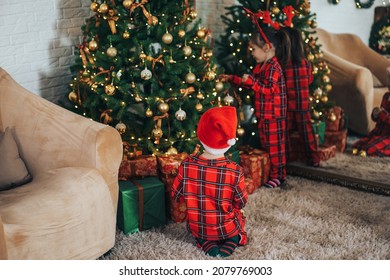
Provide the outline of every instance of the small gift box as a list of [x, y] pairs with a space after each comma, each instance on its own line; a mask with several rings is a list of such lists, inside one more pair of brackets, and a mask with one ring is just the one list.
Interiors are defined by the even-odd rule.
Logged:
[[343, 128], [344, 124], [344, 121], [342, 121], [344, 118], [344, 113], [342, 108], [338, 106], [335, 106], [329, 110], [326, 122], [326, 131], [338, 131]]
[[158, 175], [161, 181], [164, 183], [166, 191], [166, 195], [168, 203], [167, 208], [168, 214], [172, 221], [179, 223], [184, 222], [186, 218], [186, 214], [187, 210], [185, 202], [183, 201], [178, 202], [171, 198], [171, 188], [174, 180], [178, 172], [181, 163], [184, 159], [188, 157], [188, 153], [181, 153], [174, 155], [170, 155], [158, 156], [157, 160], [158, 162]]
[[345, 151], [346, 146], [347, 142], [347, 129], [345, 128], [339, 131], [326, 131], [325, 136], [325, 143], [327, 146], [336, 145], [336, 151], [341, 153]]
[[314, 133], [316, 134], [314, 135], [318, 135], [318, 145], [322, 145], [324, 143], [325, 139], [325, 135], [326, 125], [324, 121], [318, 121], [313, 123], [312, 124]]
[[325, 161], [331, 158], [335, 157], [336, 151], [336, 145], [331, 145], [329, 146], [325, 145], [324, 145], [319, 147], [317, 153], [319, 153], [319, 156], [321, 161]]
[[122, 230], [125, 234], [128, 234], [164, 225], [166, 224], [166, 217], [165, 188], [163, 183], [156, 177], [146, 177], [142, 179], [131, 179], [131, 181], [119, 181], [119, 194], [117, 218], [117, 222], [118, 228]]
[[118, 177], [120, 181], [125, 181], [135, 177], [157, 176], [158, 174], [157, 165], [157, 161], [156, 156], [150, 155], [143, 155], [130, 159], [123, 159], [120, 165]]
[[248, 194], [252, 194], [259, 186], [255, 185], [253, 181], [253, 179], [245, 177], [247, 178], [244, 179], [245, 185], [247, 189]]
[[256, 188], [261, 186], [263, 184], [268, 181], [269, 177], [270, 169], [270, 163], [269, 154], [265, 151], [245, 146], [246, 147], [239, 147], [236, 149], [240, 150], [240, 164], [243, 170], [244, 176], [253, 180], [253, 183]]

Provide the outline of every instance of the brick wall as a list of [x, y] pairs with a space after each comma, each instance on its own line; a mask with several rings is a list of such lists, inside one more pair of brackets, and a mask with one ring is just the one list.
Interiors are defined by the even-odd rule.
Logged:
[[[0, 66], [10, 73], [13, 78], [23, 86], [34, 93], [54, 102], [67, 96], [70, 77], [69, 67], [73, 58], [73, 47], [80, 42], [81, 27], [84, 22], [84, 18], [90, 16], [90, 0], [1, 0], [0, 19]], [[220, 17], [225, 11], [224, 7], [237, 3], [235, 0], [196, 0], [197, 16], [202, 19], [202, 25], [211, 29], [213, 35], [216, 39], [224, 30]], [[330, 11], [335, 11], [348, 22], [352, 7], [342, 5], [343, 1], [338, 5], [329, 6], [330, 4], [326, 1], [315, 0], [315, 5], [312, 5], [312, 10], [317, 12], [322, 23], [318, 26], [326, 26], [326, 22], [331, 23], [336, 22], [335, 18], [321, 14], [321, 10]], [[373, 17], [361, 17], [362, 13], [366, 15], [369, 11], [352, 11], [359, 16], [359, 22], [371, 25]], [[359, 25], [349, 25], [347, 23], [342, 25], [354, 28], [359, 35]]]

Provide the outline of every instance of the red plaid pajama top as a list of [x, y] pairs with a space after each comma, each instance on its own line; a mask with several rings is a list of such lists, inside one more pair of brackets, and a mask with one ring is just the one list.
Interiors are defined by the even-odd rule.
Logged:
[[188, 157], [182, 161], [172, 187], [172, 197], [177, 200], [183, 197], [187, 207], [187, 223], [188, 229], [194, 237], [209, 240], [223, 240], [238, 235], [245, 238], [240, 242], [243, 246], [246, 242], [246, 234], [244, 229], [245, 219], [240, 209], [244, 208], [248, 199], [248, 194], [244, 182], [244, 178], [242, 169], [239, 165], [225, 157], [211, 160], [203, 157], [199, 153]]

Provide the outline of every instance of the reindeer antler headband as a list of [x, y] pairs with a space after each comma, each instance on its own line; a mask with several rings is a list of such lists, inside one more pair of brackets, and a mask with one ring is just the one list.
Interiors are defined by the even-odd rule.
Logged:
[[[272, 21], [269, 11], [264, 11], [264, 12], [260, 10], [256, 13], [254, 13], [248, 9], [244, 7], [244, 9], [251, 18], [252, 21], [256, 26], [259, 32], [263, 38], [266, 43], [271, 47], [271, 45], [267, 37], [261, 28], [258, 19], [262, 19], [263, 22], [272, 26], [275, 30], [279, 30], [281, 26], [281, 24], [275, 21]], [[286, 6], [282, 9], [286, 16], [286, 20], [284, 20], [284, 26], [291, 27], [292, 27], [292, 20], [295, 14], [294, 15], [294, 10], [292, 6]]]

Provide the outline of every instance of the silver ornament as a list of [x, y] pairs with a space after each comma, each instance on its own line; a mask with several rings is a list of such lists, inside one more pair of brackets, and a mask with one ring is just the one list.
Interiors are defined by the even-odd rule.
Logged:
[[182, 121], [186, 119], [186, 112], [180, 108], [177, 112], [176, 110], [175, 116], [177, 120]]
[[141, 71], [140, 75], [143, 80], [148, 80], [152, 78], [152, 72], [147, 68], [145, 68], [145, 69]]

